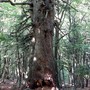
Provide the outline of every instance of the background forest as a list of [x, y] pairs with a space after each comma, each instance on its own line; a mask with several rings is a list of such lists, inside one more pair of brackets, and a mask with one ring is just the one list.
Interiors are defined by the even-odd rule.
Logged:
[[[55, 61], [55, 63], [57, 66], [57, 68], [55, 72], [57, 72], [57, 77], [58, 81], [57, 82], [57, 86], [61, 88], [58, 90], [79, 90], [78, 88], [82, 88], [80, 90], [90, 90], [89, 80], [90, 76], [90, 0], [55, 0], [54, 4], [55, 4], [54, 10], [55, 10], [54, 22], [53, 41], [53, 53]], [[29, 0], [10, 0], [14, 3], [16, 3], [16, 5], [11, 4], [13, 3], [7, 2], [1, 2], [5, 0], [0, 0], [0, 85], [2, 85], [1, 83], [12, 81], [17, 84], [17, 87], [21, 87], [22, 85], [26, 83], [27, 79], [30, 74], [30, 71], [32, 67], [32, 58], [35, 62], [36, 58], [34, 57], [35, 41], [33, 27], [35, 25], [33, 25], [31, 16], [32, 12], [32, 7], [25, 2], [31, 1]], [[27, 90], [25, 89], [20, 89], [23, 90]], [[74, 87], [72, 88], [70, 89], [70, 87]], [[18, 89], [14, 89], [12, 90], [16, 90]], [[6, 90], [8, 89], [3, 89]]]

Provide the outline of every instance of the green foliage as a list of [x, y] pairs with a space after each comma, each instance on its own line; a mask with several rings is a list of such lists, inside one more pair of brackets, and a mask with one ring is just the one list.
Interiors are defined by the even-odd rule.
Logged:
[[74, 0], [74, 2], [79, 3], [83, 0]]
[[7, 34], [0, 33], [0, 41], [4, 41], [7, 42], [11, 40], [9, 35]]
[[84, 75], [89, 75], [90, 73], [90, 67], [87, 65], [79, 65], [76, 69], [75, 73], [77, 74], [75, 75], [78, 75], [82, 77], [86, 76]]
[[82, 37], [80, 33], [80, 26], [77, 25], [79, 24], [74, 24], [72, 27], [72, 29], [68, 36], [68, 40], [69, 39], [65, 44], [66, 50], [66, 52], [70, 55], [77, 53], [80, 54], [78, 53], [82, 52], [83, 41]]
[[[72, 4], [66, 5], [68, 4], [63, 2], [57, 6], [59, 10], [58, 10], [59, 12], [58, 21], [60, 21], [60, 25], [59, 36], [63, 36], [64, 34], [68, 33], [66, 37], [61, 39], [60, 40], [58, 44], [59, 44], [58, 52], [56, 53], [61, 54], [60, 59], [57, 60], [58, 66], [59, 69], [62, 70], [64, 69], [65, 76], [66, 78], [66, 74], [67, 76], [72, 66], [72, 56], [74, 55], [77, 57], [81, 57], [76, 60], [80, 59], [81, 63], [82, 62], [82, 58], [83, 52], [90, 52], [90, 43], [86, 43], [84, 40], [85, 37], [85, 39], [87, 38], [86, 36], [90, 37], [90, 20], [89, 16], [90, 14], [89, 9], [86, 9], [88, 11], [84, 11], [85, 9], [83, 7], [85, 3], [86, 2], [88, 2], [88, 4], [87, 8], [89, 8], [90, 7], [89, 4], [90, 3], [89, 0], [74, 0], [70, 3]], [[31, 42], [33, 30], [31, 26], [32, 26], [31, 15], [30, 17], [31, 12], [30, 10], [30, 6], [24, 5], [26, 6], [13, 6], [7, 3], [3, 3], [2, 5], [0, 2], [0, 49], [1, 61], [4, 61], [3, 60], [3, 56], [4, 58], [5, 54], [9, 56], [11, 60], [12, 65], [11, 66], [12, 70], [16, 68], [15, 66], [16, 54], [16, 47], [17, 45], [21, 56], [20, 55], [20, 59], [22, 59], [22, 54], [24, 51], [26, 59], [29, 57], [30, 57], [30, 49], [28, 48], [31, 48]], [[90, 69], [90, 67], [85, 65], [79, 65], [76, 69], [75, 73], [78, 75], [84, 76], [85, 74], [89, 75]], [[84, 35], [87, 30], [88, 35]], [[18, 41], [16, 41], [16, 36], [18, 37]], [[69, 20], [71, 17], [71, 22], [70, 24]], [[70, 9], [70, 13], [68, 15], [67, 11], [68, 13]], [[19, 0], [17, 1], [21, 1], [23, 0]], [[69, 31], [69, 27], [71, 28]], [[1, 64], [3, 62], [0, 62], [0, 63]], [[84, 9], [82, 10], [81, 10], [82, 8]], [[75, 23], [74, 21], [75, 18]], [[85, 13], [85, 17], [84, 15]], [[28, 57], [27, 55], [28, 53]], [[56, 11], [55, 12], [56, 14]]]

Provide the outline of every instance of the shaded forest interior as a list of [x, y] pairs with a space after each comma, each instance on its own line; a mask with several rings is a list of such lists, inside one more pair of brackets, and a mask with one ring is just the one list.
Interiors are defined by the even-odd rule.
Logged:
[[0, 90], [90, 90], [90, 1], [88, 0], [0, 0]]

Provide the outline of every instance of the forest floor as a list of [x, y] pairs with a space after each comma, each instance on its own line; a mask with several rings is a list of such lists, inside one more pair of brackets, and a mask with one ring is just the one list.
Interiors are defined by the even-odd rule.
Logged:
[[[20, 90], [15, 87], [16, 83], [16, 81], [12, 80], [4, 80], [4, 82], [2, 82], [1, 78], [0, 81], [0, 90], [18, 90]], [[15, 89], [15, 88], [16, 88], [17, 89]]]
[[[1, 79], [0, 81], [0, 90], [20, 90], [20, 89], [16, 87], [16, 81], [9, 80], [5, 80], [3, 83]], [[86, 89], [86, 86], [84, 89], [80, 88], [77, 88], [77, 90], [90, 90], [90, 79], [89, 81], [89, 85]], [[66, 88], [63, 90], [73, 90], [73, 86], [72, 88]]]
[[84, 89], [80, 88], [76, 89], [79, 90], [90, 90], [90, 78], [89, 81], [88, 87], [84, 87]]
[[90, 90], [90, 83], [88, 87], [81, 88], [77, 88], [77, 90]]
[[[90, 90], [90, 85], [89, 87], [85, 88], [87, 87], [81, 88], [77, 88], [77, 90]], [[66, 88], [63, 90], [75, 90], [72, 88]]]
[[[90, 78], [89, 81], [88, 87], [81, 88], [77, 88], [77, 90], [90, 90]], [[67, 87], [69, 88], [65, 88], [64, 90], [74, 90], [74, 87]]]

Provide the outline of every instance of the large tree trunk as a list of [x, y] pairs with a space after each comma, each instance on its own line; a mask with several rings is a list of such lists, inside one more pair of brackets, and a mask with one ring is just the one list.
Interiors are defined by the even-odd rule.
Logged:
[[33, 60], [32, 65], [32, 69], [30, 74], [29, 79], [31, 83], [31, 87], [32, 89], [34, 84], [35, 86], [34, 85], [34, 89], [36, 85], [37, 88], [37, 85], [41, 87], [47, 86], [50, 87], [54, 87], [55, 85], [55, 68], [53, 56], [53, 42], [52, 44], [53, 38], [53, 32], [54, 26], [53, 28], [54, 20], [54, 3], [53, 1], [55, 0], [33, 0], [33, 10], [32, 15], [33, 27], [35, 34], [35, 51]]

